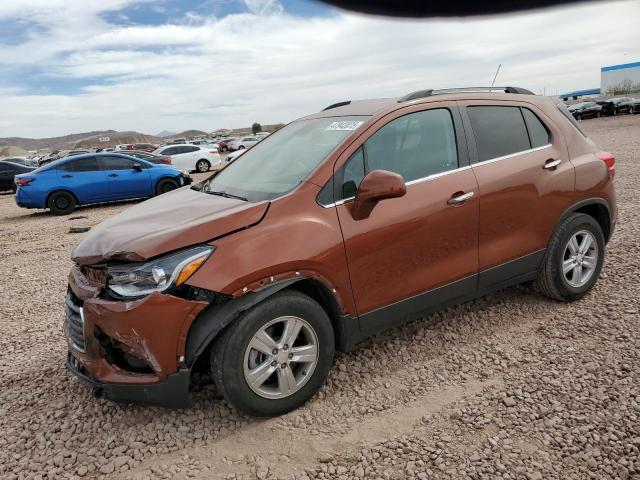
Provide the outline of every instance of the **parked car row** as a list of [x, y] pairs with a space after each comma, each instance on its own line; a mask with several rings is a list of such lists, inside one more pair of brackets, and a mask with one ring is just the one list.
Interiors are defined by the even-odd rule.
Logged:
[[[170, 165], [156, 163], [124, 154], [104, 152], [80, 155], [64, 158], [35, 169], [31, 167], [21, 167], [31, 169], [20, 173], [16, 167], [10, 166], [14, 173], [12, 188], [15, 192], [16, 203], [22, 208], [48, 208], [53, 214], [62, 215], [71, 213], [77, 206], [82, 205], [151, 197], [162, 194], [191, 183], [191, 177]], [[6, 169], [10, 162], [0, 162], [5, 164], [1, 168]]]
[[640, 99], [636, 99], [628, 97], [615, 97], [605, 100], [581, 102], [573, 105], [568, 105], [568, 109], [577, 120], [589, 118], [599, 117], [603, 115], [616, 115], [620, 113], [640, 113]]

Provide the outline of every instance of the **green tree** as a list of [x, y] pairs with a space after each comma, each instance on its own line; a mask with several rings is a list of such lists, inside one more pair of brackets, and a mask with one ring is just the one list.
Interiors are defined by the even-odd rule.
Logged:
[[254, 135], [259, 132], [262, 132], [262, 128], [260, 123], [255, 122], [252, 126], [252, 132]]

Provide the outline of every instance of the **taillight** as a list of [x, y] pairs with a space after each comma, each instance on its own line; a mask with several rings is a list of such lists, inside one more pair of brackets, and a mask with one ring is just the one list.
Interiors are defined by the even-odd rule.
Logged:
[[599, 151], [594, 155], [598, 158], [604, 162], [607, 168], [609, 178], [612, 179], [615, 177], [616, 170], [615, 165], [615, 159], [614, 155], [608, 152], [603, 151]]
[[161, 159], [161, 163], [166, 164], [172, 164], [172, 162], [171, 157], [164, 157]]
[[217, 149], [216, 150], [212, 150], [208, 153], [214, 154], [218, 154], [219, 152]]
[[16, 186], [25, 186], [29, 184], [35, 180], [35, 178], [19, 178], [21, 179], [16, 179], [15, 182]]

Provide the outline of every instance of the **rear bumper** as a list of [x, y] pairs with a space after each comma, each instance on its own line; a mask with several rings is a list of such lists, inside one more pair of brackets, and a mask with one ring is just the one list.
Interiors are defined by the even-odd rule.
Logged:
[[190, 405], [189, 393], [190, 375], [190, 369], [180, 369], [176, 372], [167, 376], [164, 382], [149, 384], [123, 384], [103, 383], [91, 376], [70, 351], [67, 357], [66, 368], [84, 383], [88, 385], [92, 390], [93, 395], [97, 398], [102, 398], [121, 403], [128, 403], [154, 405], [169, 408], [184, 408]]

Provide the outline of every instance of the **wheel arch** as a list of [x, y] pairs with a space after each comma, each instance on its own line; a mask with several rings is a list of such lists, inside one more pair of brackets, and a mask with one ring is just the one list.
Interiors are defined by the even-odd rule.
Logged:
[[606, 243], [610, 239], [612, 232], [611, 214], [608, 202], [603, 198], [596, 197], [582, 200], [574, 204], [563, 213], [556, 224], [554, 231], [555, 232], [560, 224], [571, 215], [575, 213], [581, 213], [586, 214], [594, 218], [598, 223], [602, 229]]
[[44, 204], [45, 208], [47, 208], [50, 197], [54, 194], [60, 192], [65, 192], [71, 194], [74, 198], [78, 206], [82, 205], [82, 204], [77, 196], [72, 190], [64, 188], [56, 188], [47, 193]]
[[185, 348], [185, 363], [189, 368], [193, 367], [204, 352], [208, 350], [214, 341], [226, 327], [239, 318], [242, 313], [271, 297], [278, 292], [285, 290], [294, 290], [305, 294], [316, 301], [325, 311], [330, 319], [336, 341], [336, 347], [340, 349], [348, 349], [351, 343], [349, 333], [344, 325], [345, 316], [341, 312], [337, 299], [329, 288], [317, 279], [306, 277], [300, 277], [286, 280], [247, 294], [241, 297], [231, 299], [220, 305], [212, 305], [203, 310], [194, 321], [187, 332]]

